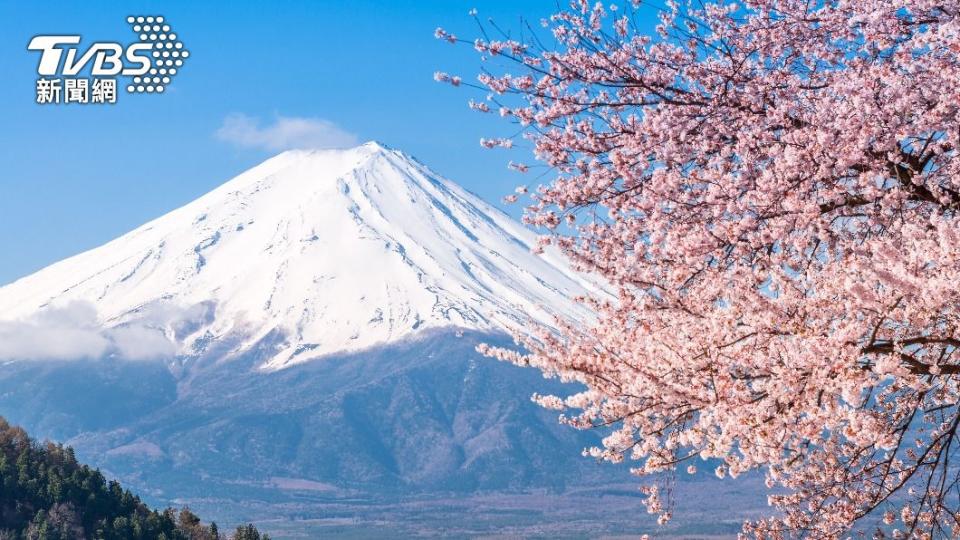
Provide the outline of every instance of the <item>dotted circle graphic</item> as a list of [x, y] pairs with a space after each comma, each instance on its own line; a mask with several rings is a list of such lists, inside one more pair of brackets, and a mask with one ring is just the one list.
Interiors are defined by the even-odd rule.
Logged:
[[132, 78], [132, 83], [125, 88], [131, 93], [163, 93], [185, 61], [190, 55], [189, 51], [184, 48], [183, 42], [178, 40], [178, 35], [172, 31], [172, 26], [161, 16], [143, 16], [131, 15], [126, 17], [126, 21], [142, 43], [148, 44], [153, 50], [149, 52], [152, 60], [147, 73]]

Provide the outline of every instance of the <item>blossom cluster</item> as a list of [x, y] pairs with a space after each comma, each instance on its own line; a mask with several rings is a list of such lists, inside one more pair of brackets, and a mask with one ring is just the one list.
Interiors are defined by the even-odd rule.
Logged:
[[[483, 352], [587, 387], [571, 397], [536, 396], [541, 405], [565, 411], [564, 421], [577, 428], [616, 427], [591, 454], [611, 462], [636, 461], [635, 473], [647, 476], [706, 459], [721, 460], [716, 476], [731, 479], [757, 468], [765, 471], [775, 515], [744, 525], [745, 536], [839, 538], [867, 522], [877, 537], [929, 538], [960, 535], [960, 469], [956, 465], [960, 416], [960, 220], [960, 3], [955, 0], [749, 0], [743, 4], [669, 1], [654, 36], [635, 29], [631, 14], [579, 0], [544, 22], [556, 45], [483, 39], [471, 43], [488, 62], [507, 63], [509, 68], [485, 70], [477, 79], [504, 116], [522, 127], [538, 159], [557, 173], [552, 181], [531, 192], [526, 221], [549, 230], [549, 242], [561, 248], [577, 268], [607, 280], [617, 295], [584, 299], [600, 315], [595, 325], [558, 320], [559, 332], [543, 329], [536, 339], [521, 339], [527, 353], [483, 347]], [[668, 520], [670, 509], [650, 490], [647, 507]], [[509, 147], [509, 139], [484, 139], [484, 147]]]

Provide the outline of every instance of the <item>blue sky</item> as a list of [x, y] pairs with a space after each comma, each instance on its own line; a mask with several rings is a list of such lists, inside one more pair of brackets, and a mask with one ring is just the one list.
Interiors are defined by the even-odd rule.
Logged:
[[[473, 7], [505, 28], [518, 28], [521, 15], [535, 21], [555, 10], [555, 1], [353, 1], [223, 2], [135, 2], [121, 7], [115, 2], [0, 2], [0, 120], [4, 129], [0, 166], [0, 285], [66, 257], [96, 246], [193, 199], [276, 152], [263, 147], [283, 134], [254, 132], [264, 142], [258, 147], [242, 147], [215, 136], [230, 114], [266, 128], [283, 118], [321, 119], [338, 128], [341, 139], [363, 141], [375, 139], [408, 152], [494, 203], [526, 179], [506, 169], [509, 154], [480, 148], [479, 137], [513, 134], [513, 127], [493, 116], [474, 113], [466, 107], [467, 100], [480, 94], [435, 83], [431, 76], [438, 70], [474, 77], [479, 63], [469, 46], [452, 47], [433, 39], [433, 30], [439, 25], [466, 37], [475, 37], [476, 25], [466, 12]], [[136, 39], [124, 19], [129, 15], [163, 15], [192, 55], [163, 96], [120, 93], [116, 106], [42, 106], [34, 103], [39, 53], [25, 49], [36, 34], [80, 34], [85, 45], [97, 40], [127, 43]]]

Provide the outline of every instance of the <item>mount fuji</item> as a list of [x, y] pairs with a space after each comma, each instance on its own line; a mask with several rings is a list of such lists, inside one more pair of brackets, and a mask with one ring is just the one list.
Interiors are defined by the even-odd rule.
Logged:
[[[512, 345], [509, 334], [555, 323], [555, 318], [590, 323], [593, 315], [574, 297], [606, 294], [604, 287], [573, 272], [556, 253], [532, 254], [536, 235], [500, 211], [405, 154], [374, 142], [348, 150], [287, 151], [254, 167], [198, 199], [100, 247], [65, 260], [0, 288], [0, 415], [38, 435], [74, 446], [78, 456], [131, 486], [153, 504], [187, 504], [222, 525], [253, 520], [281, 538], [349, 533], [353, 537], [404, 537], [422, 534], [469, 536], [508, 531], [517, 536], [589, 536], [640, 532], [653, 523], [641, 510], [637, 490], [622, 467], [598, 464], [579, 455], [603, 433], [573, 431], [528, 400], [533, 392], [565, 394], [575, 390], [525, 369], [478, 356], [477, 344]], [[709, 525], [686, 532], [717, 534], [736, 530], [743, 513], [764, 504], [738, 492], [718, 496], [705, 478], [689, 491], [687, 516], [704, 496], [728, 502], [725, 521], [698, 520]], [[683, 523], [684, 507], [677, 507], [674, 522]]]
[[225, 356], [241, 355], [269, 336], [284, 336], [260, 367], [271, 371], [339, 352], [356, 351], [408, 337], [428, 329], [450, 327], [486, 331], [512, 331], [530, 324], [550, 324], [555, 316], [582, 321], [590, 315], [572, 298], [597, 288], [572, 272], [557, 256], [531, 254], [535, 235], [495, 208], [402, 153], [372, 142], [347, 150], [287, 151], [262, 163], [198, 199], [103, 246], [68, 259], [0, 289], [0, 319], [25, 318], [44, 308], [82, 302], [94, 305], [102, 326], [144, 325], [164, 335], [179, 356], [199, 355], [212, 346], [232, 343]]

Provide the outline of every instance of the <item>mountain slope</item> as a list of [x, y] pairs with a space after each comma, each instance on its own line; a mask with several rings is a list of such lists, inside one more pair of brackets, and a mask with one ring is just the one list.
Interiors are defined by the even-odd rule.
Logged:
[[[544, 382], [537, 372], [482, 358], [473, 348], [481, 341], [506, 344], [504, 337], [468, 332], [459, 337], [452, 331], [427, 331], [419, 337], [354, 353], [335, 353], [322, 360], [266, 373], [253, 369], [261, 357], [257, 354], [195, 368], [188, 381], [181, 380], [178, 395], [159, 393], [149, 408], [134, 416], [115, 412], [97, 425], [72, 423], [61, 418], [65, 411], [87, 418], [115, 400], [132, 404], [130, 386], [144, 387], [137, 379], [150, 379], [159, 388], [164, 377], [150, 372], [142, 362], [131, 367], [109, 360], [79, 362], [84, 384], [69, 394], [50, 384], [58, 370], [41, 374], [35, 362], [0, 371], [0, 410], [75, 447], [80, 454], [144, 492], [164, 497], [186, 497], [207, 494], [219, 483], [221, 494], [236, 493], [235, 483], [267, 483], [273, 478], [306, 479], [343, 490], [401, 494], [515, 489], [535, 485], [557, 489], [614, 472], [578, 455], [583, 447], [597, 443], [593, 434], [575, 431], [557, 423], [555, 413], [541, 409], [527, 399], [533, 388], [563, 392], [560, 384]], [[123, 379], [112, 384], [103, 382], [119, 373]], [[205, 477], [203, 486], [184, 479]]]
[[283, 335], [283, 341], [261, 367], [276, 369], [335, 352], [356, 350], [405, 337], [425, 329], [451, 326], [484, 331], [513, 329], [532, 321], [549, 325], [555, 316], [582, 320], [590, 315], [571, 298], [592, 288], [555, 257], [531, 254], [535, 236], [501, 212], [402, 153], [372, 142], [347, 151], [287, 151], [244, 173], [197, 200], [103, 246], [61, 262], [0, 289], [0, 320], [29, 316], [42, 308], [80, 300], [94, 305], [101, 323], [110, 327], [141, 326], [163, 334], [181, 356], [200, 355], [212, 343], [231, 343], [230, 355], [243, 353], [268, 336]]

